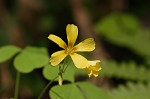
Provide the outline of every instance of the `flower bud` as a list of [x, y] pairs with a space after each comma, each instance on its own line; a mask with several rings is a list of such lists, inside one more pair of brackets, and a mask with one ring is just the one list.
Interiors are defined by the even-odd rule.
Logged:
[[60, 74], [58, 77], [58, 83], [61, 87], [62, 86], [63, 80], [62, 76]]

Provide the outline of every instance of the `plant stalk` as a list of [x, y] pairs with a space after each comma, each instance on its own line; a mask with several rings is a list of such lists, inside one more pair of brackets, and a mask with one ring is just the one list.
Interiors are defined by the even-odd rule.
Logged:
[[47, 89], [58, 76], [57, 76], [47, 84], [40, 94], [37, 99], [41, 99], [41, 98]]
[[18, 70], [16, 76], [15, 89], [14, 98], [17, 99], [18, 99], [19, 91], [20, 79], [20, 72]]

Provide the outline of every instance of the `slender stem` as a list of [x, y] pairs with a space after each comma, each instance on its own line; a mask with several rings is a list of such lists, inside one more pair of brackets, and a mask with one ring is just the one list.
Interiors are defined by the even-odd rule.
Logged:
[[41, 98], [47, 89], [58, 76], [57, 76], [47, 84], [40, 94], [37, 99], [41, 99]]
[[69, 61], [65, 68], [63, 68], [63, 72], [65, 72], [71, 61], [70, 59]]
[[65, 67], [66, 62], [67, 63], [66, 59], [67, 60], [65, 57], [62, 68], [63, 71]]
[[17, 71], [16, 78], [15, 87], [15, 91], [14, 98], [17, 99], [18, 99], [19, 92], [19, 88], [20, 78], [20, 73], [21, 72]]

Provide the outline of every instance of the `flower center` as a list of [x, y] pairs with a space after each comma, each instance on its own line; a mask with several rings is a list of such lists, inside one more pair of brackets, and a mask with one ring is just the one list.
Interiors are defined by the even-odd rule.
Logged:
[[74, 49], [70, 46], [68, 46], [66, 50], [67, 54], [71, 54], [72, 53], [72, 49]]

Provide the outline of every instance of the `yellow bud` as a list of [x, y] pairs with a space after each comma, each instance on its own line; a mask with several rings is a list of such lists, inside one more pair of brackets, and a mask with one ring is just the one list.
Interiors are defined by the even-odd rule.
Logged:
[[63, 80], [62, 76], [59, 75], [58, 78], [58, 83], [61, 87], [62, 86]]

